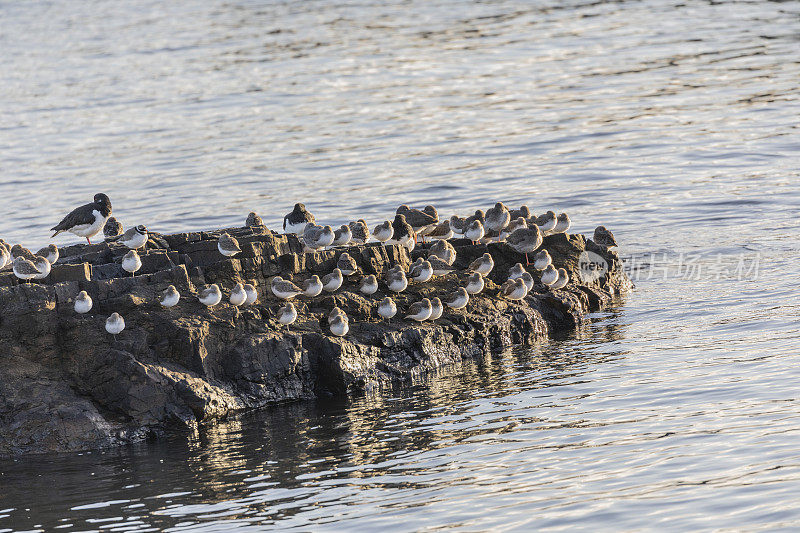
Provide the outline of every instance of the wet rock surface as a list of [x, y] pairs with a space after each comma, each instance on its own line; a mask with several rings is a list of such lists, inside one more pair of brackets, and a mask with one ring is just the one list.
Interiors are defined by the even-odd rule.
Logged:
[[[127, 249], [113, 242], [62, 248], [60, 259], [47, 279], [21, 285], [8, 268], [0, 272], [0, 455], [79, 450], [127, 443], [211, 420], [233, 411], [284, 401], [360, 391], [374, 391], [391, 382], [417, 379], [440, 367], [454, 365], [505, 346], [536, 342], [555, 330], [572, 328], [614, 296], [628, 291], [631, 286], [617, 255], [576, 234], [546, 236], [543, 246], [550, 252], [555, 266], [566, 268], [572, 281], [562, 290], [550, 291], [540, 284], [538, 273], [529, 267], [537, 284], [524, 300], [512, 302], [497, 296], [511, 266], [525, 258], [504, 244], [474, 245], [468, 240], [451, 240], [458, 253], [454, 266], [458, 272], [420, 284], [410, 283], [405, 293], [389, 294], [382, 274], [397, 262], [407, 268], [415, 258], [428, 255], [428, 245], [418, 246], [410, 255], [404, 247], [369, 244], [306, 254], [296, 237], [277, 234], [258, 226], [171, 235], [151, 234], [136, 277], [122, 270], [120, 262]], [[299, 282], [313, 274], [328, 274], [345, 250], [358, 262], [360, 272], [346, 279], [338, 292], [294, 300], [299, 316], [292, 326], [281, 326], [275, 318], [280, 301], [270, 293], [269, 279], [276, 275]], [[442, 296], [465, 284], [467, 265], [487, 251], [494, 257], [495, 267], [486, 280], [486, 288], [462, 310], [446, 309], [439, 320], [419, 324], [402, 318], [408, 305], [425, 297]], [[586, 251], [600, 255], [609, 267], [605, 275], [587, 284], [581, 281], [579, 261]], [[254, 306], [233, 307], [226, 300], [235, 282], [253, 283], [260, 297]], [[333, 337], [327, 325], [327, 314], [337, 305], [350, 317], [350, 331], [345, 337]], [[197, 289], [205, 283], [218, 283], [223, 291], [223, 302], [209, 310], [196, 299]], [[231, 260], [218, 253], [216, 239], [223, 230], [237, 238], [243, 251]], [[399, 314], [389, 321], [377, 315], [377, 304], [386, 294], [395, 297]], [[156, 296], [172, 283], [182, 295], [177, 307], [161, 308]], [[359, 279], [365, 274], [378, 274], [379, 291], [368, 298], [357, 292]], [[104, 328], [106, 318], [115, 311], [124, 317], [127, 328], [114, 339]], [[74, 312], [74, 297], [84, 289], [95, 301], [92, 310], [83, 316]]]

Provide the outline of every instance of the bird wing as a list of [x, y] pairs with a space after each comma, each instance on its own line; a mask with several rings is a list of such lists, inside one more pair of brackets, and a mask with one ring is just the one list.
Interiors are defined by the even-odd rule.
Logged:
[[96, 208], [95, 204], [89, 203], [75, 209], [65, 216], [60, 223], [50, 229], [57, 232], [68, 230], [75, 226], [86, 224], [90, 225], [95, 222], [95, 218], [93, 212]]

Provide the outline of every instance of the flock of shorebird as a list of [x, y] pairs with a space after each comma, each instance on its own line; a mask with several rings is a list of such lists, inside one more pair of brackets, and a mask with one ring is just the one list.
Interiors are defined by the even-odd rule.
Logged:
[[[315, 217], [300, 202], [283, 218], [283, 230], [299, 236], [307, 251], [365, 243], [372, 237], [381, 243], [403, 245], [411, 252], [419, 239], [434, 239], [427, 259], [418, 258], [407, 272], [399, 264], [388, 270], [384, 282], [391, 293], [403, 292], [410, 282], [425, 283], [435, 276], [445, 276], [455, 271], [456, 250], [447, 240], [456, 235], [481, 243], [504, 242], [517, 252], [526, 254], [526, 266], [519, 262], [510, 269], [507, 280], [501, 287], [500, 296], [510, 300], [523, 300], [534, 285], [534, 278], [526, 267], [532, 265], [539, 275], [542, 284], [552, 290], [562, 289], [570, 280], [564, 268], [555, 269], [547, 250], [538, 250], [545, 235], [565, 233], [572, 225], [567, 214], [556, 215], [553, 211], [535, 217], [526, 206], [511, 210], [500, 201], [485, 212], [478, 210], [471, 216], [463, 218], [455, 215], [441, 222], [436, 209], [430, 205], [420, 210], [401, 205], [397, 210], [393, 221], [388, 220], [374, 227], [371, 233], [364, 219], [334, 228], [328, 225], [317, 225]], [[105, 194], [95, 194], [93, 202], [76, 208], [53, 228], [54, 237], [65, 230], [89, 240], [103, 230], [106, 242], [118, 242], [130, 249], [121, 260], [122, 268], [133, 275], [143, 266], [137, 250], [147, 246], [148, 230], [141, 224], [123, 232], [122, 225], [111, 216], [111, 202]], [[288, 326], [297, 319], [297, 310], [290, 300], [299, 296], [313, 298], [324, 292], [333, 293], [341, 287], [345, 278], [358, 273], [358, 264], [348, 253], [343, 252], [332, 272], [322, 277], [313, 275], [298, 285], [279, 276], [272, 278], [270, 288], [273, 294], [284, 302], [277, 310], [278, 323]], [[471, 297], [484, 289], [484, 278], [495, 268], [492, 256], [486, 253], [469, 264], [466, 285], [443, 297], [425, 298], [408, 306], [405, 318], [419, 322], [441, 318], [445, 305], [454, 310], [466, 307]], [[34, 254], [17, 243], [11, 247], [0, 238], [0, 269], [11, 263], [15, 275], [21, 280], [42, 279], [49, 275], [51, 267], [59, 258], [59, 250], [53, 243]], [[252, 284], [237, 283], [229, 293], [228, 300], [233, 306], [252, 305], [258, 300], [258, 292]], [[335, 307], [327, 317], [331, 333], [341, 337], [349, 331], [349, 318], [340, 308]], [[197, 295], [199, 302], [210, 308], [220, 303], [224, 297], [217, 283], [201, 287]], [[241, 252], [238, 241], [228, 233], [221, 233], [216, 246], [223, 256], [232, 257]], [[394, 317], [398, 310], [393, 298], [387, 296], [378, 303], [377, 313], [386, 320]], [[371, 274], [360, 278], [358, 289], [366, 297], [378, 292], [378, 278]], [[160, 305], [167, 308], [177, 305], [182, 295], [171, 284], [159, 297]], [[595, 231], [593, 240], [599, 245], [609, 248], [617, 245], [612, 233], [600, 225]], [[90, 312], [94, 303], [87, 291], [81, 291], [74, 300], [74, 310], [81, 314]], [[106, 330], [115, 336], [125, 329], [124, 318], [115, 312], [106, 321]], [[262, 218], [251, 212], [246, 219], [246, 226], [263, 226]], [[532, 261], [527, 255], [536, 252]]]

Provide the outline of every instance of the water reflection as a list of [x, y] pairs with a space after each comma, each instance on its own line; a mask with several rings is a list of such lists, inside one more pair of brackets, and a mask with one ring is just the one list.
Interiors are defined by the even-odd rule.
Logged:
[[408, 492], [420, 493], [401, 505], [396, 496], [386, 505], [390, 510], [425, 505], [424, 495], [433, 488], [459, 484], [461, 478], [448, 476], [461, 456], [473, 454], [485, 445], [540, 446], [517, 433], [582, 427], [586, 422], [553, 410], [554, 406], [573, 406], [585, 396], [568, 390], [591, 382], [592, 368], [625, 357], [610, 345], [625, 337], [620, 322], [621, 308], [611, 309], [571, 336], [536, 347], [507, 350], [430, 375], [425, 384], [385, 391], [378, 395], [292, 403], [236, 416], [217, 424], [202, 426], [187, 439], [182, 434], [165, 441], [74, 457], [46, 457], [2, 463], [7, 505], [22, 505], [31, 493], [45, 495], [58, 504], [29, 516], [19, 507], [9, 512], [16, 530], [58, 524], [65, 516], [78, 527], [90, 527], [88, 520], [110, 520], [121, 514], [137, 516], [142, 528], [176, 526], [188, 517], [207, 525], [219, 519], [282, 523], [300, 515], [304, 524], [316, 523], [310, 508], [345, 505], [361, 493]]

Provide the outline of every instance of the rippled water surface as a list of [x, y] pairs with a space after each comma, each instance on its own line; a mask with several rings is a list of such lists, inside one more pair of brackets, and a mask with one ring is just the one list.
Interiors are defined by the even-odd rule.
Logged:
[[372, 225], [388, 217], [399, 203], [434, 203], [446, 214], [490, 206], [496, 200], [571, 213], [574, 231], [588, 232], [601, 222], [616, 233], [638, 289], [575, 332], [529, 348], [490, 355], [424, 383], [379, 396], [292, 404], [243, 415], [191, 435], [112, 451], [0, 461], [0, 532], [40, 529], [131, 531], [153, 528], [208, 531], [276, 527], [302, 530], [551, 529], [799, 529], [800, 449], [798, 276], [800, 15], [798, 2], [430, 2], [151, 2], [0, 2], [0, 192], [5, 202], [0, 237], [36, 248], [48, 242], [48, 230], [70, 209], [104, 190], [124, 225], [142, 223], [162, 232], [240, 224], [253, 209], [275, 228], [294, 201], [304, 201], [319, 219], [333, 224], [363, 216]]

